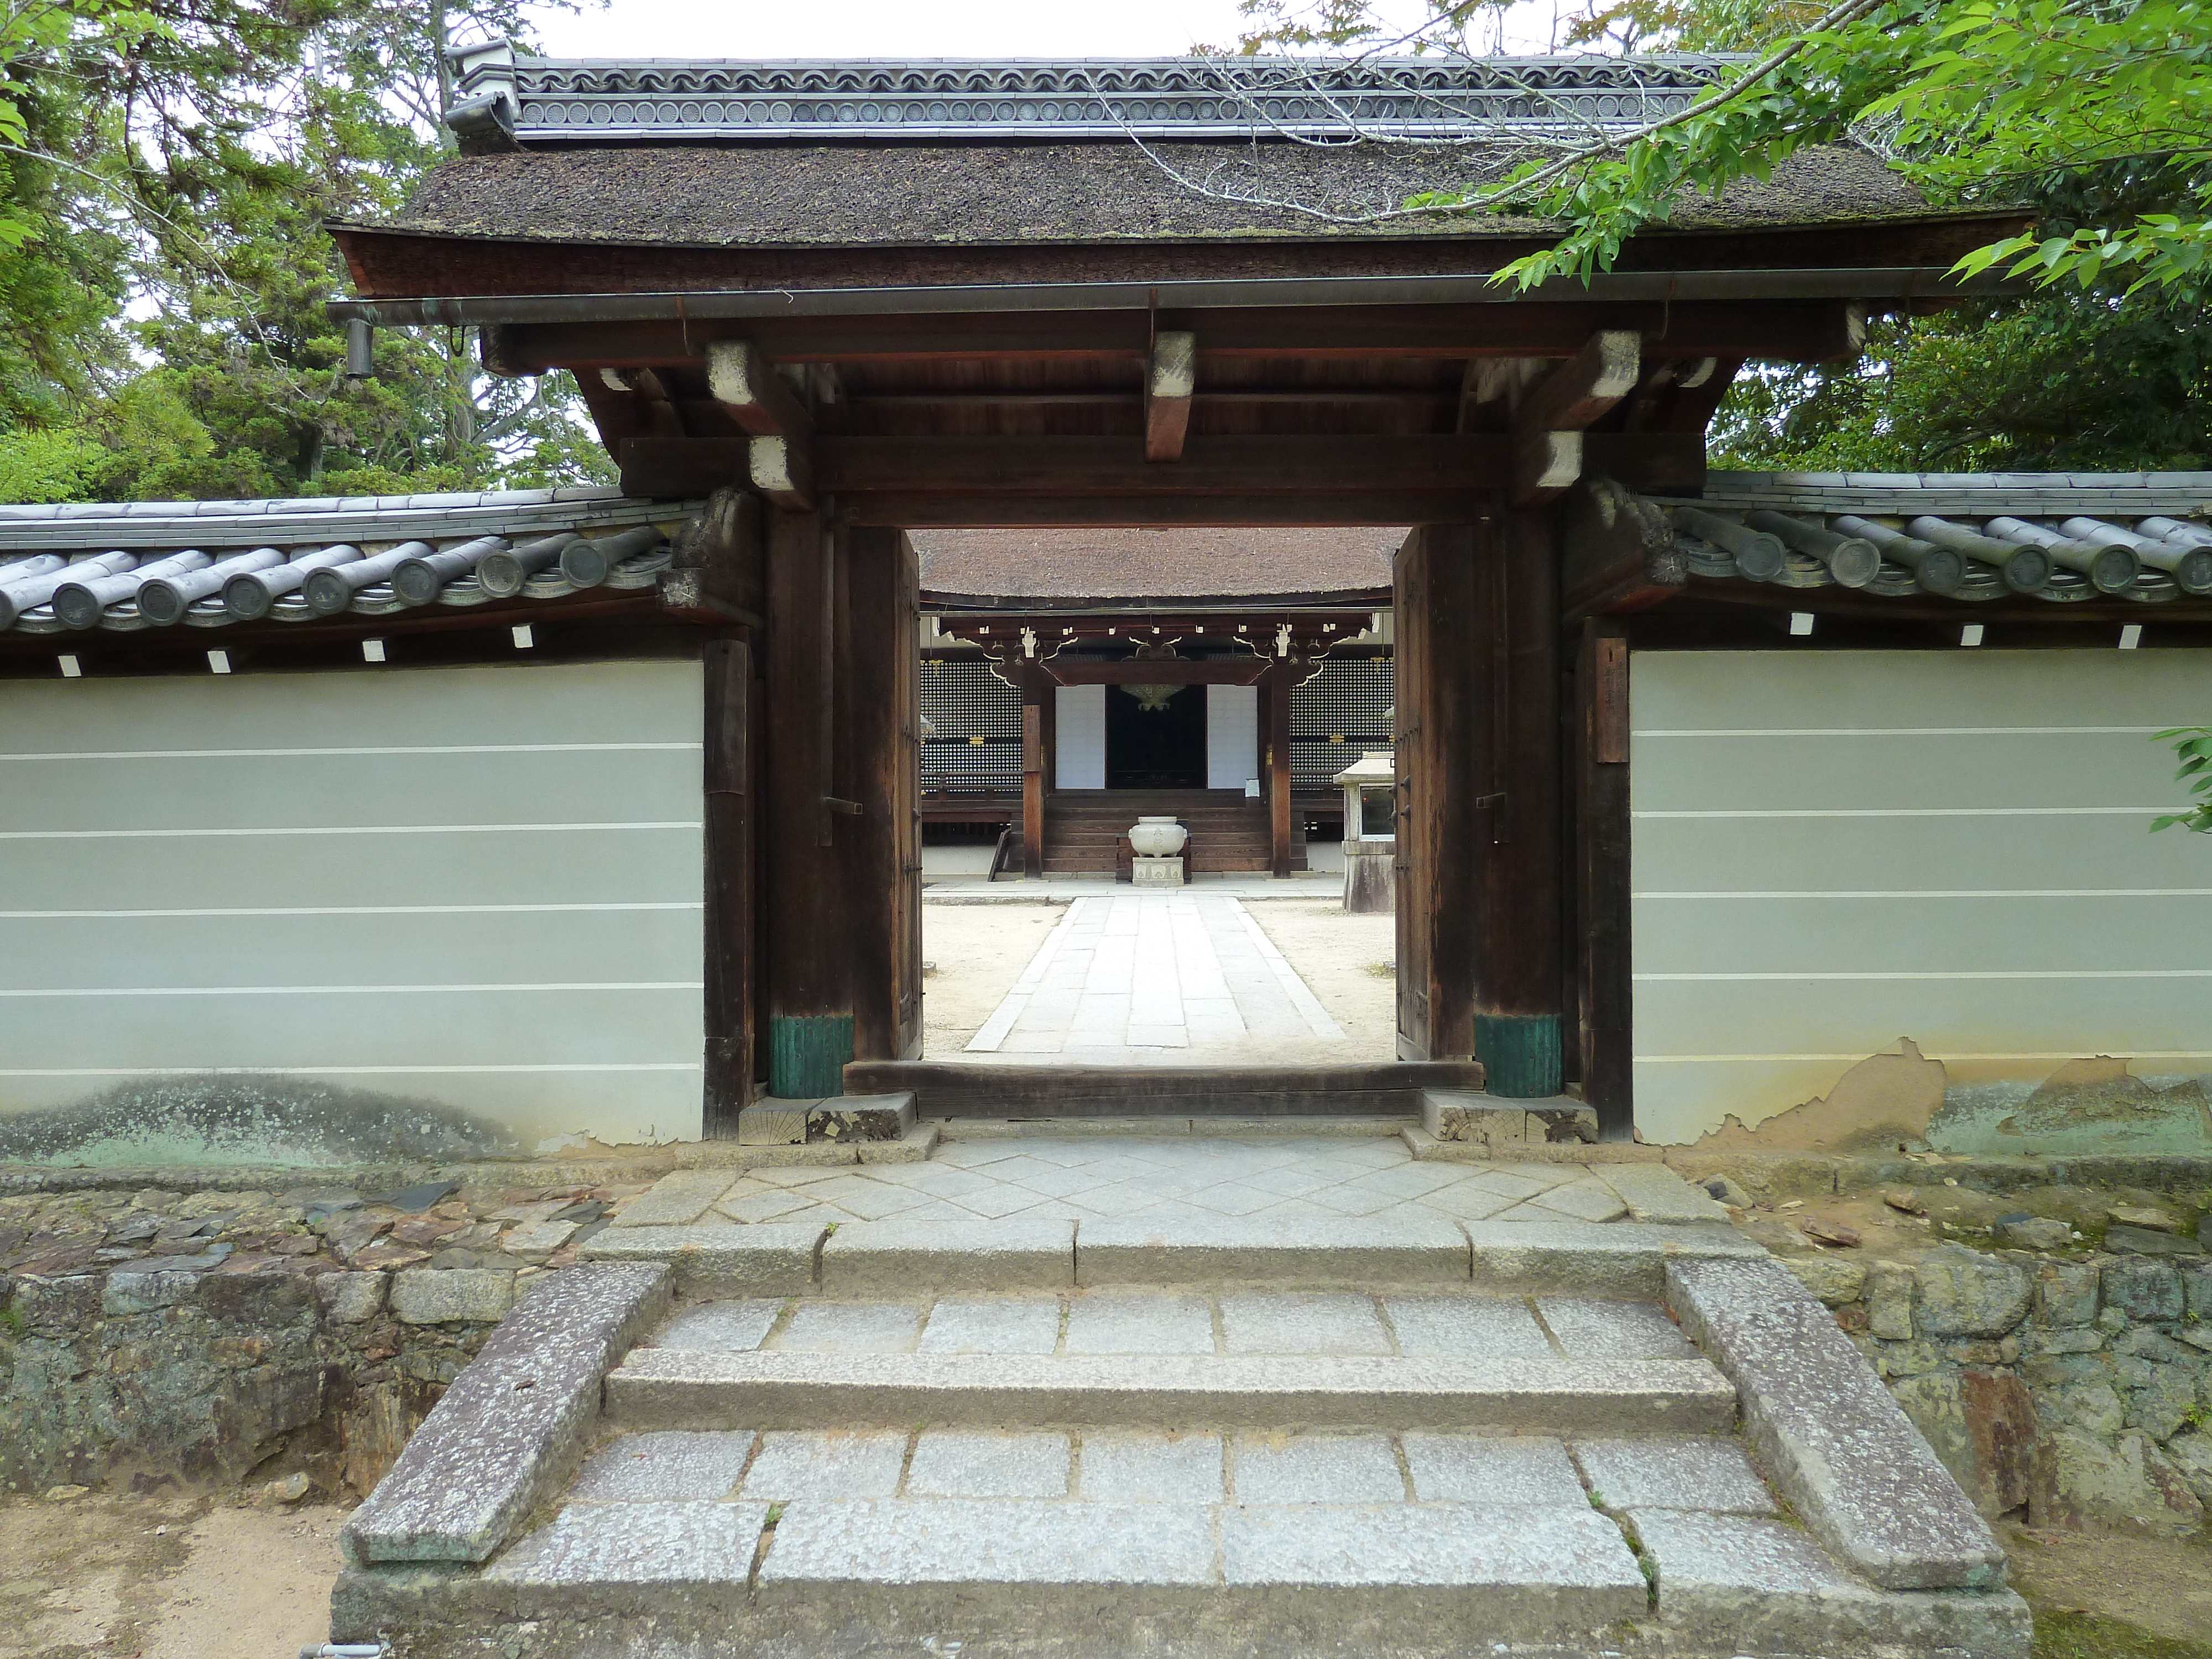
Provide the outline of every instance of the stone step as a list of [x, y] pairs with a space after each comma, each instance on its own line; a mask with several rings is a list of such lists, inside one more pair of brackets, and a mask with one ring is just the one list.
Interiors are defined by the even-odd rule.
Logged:
[[1888, 1653], [2016, 1659], [2028, 1651], [2027, 1609], [2008, 1591], [1884, 1592], [1845, 1573], [1778, 1514], [1738, 1440], [1729, 1435], [1572, 1440], [1442, 1433], [1024, 1432], [902, 1430], [645, 1433], [616, 1437], [593, 1453], [560, 1509], [485, 1566], [353, 1566], [333, 1596], [334, 1638], [402, 1637], [409, 1659], [456, 1659], [525, 1639], [527, 1659], [578, 1659], [598, 1654], [856, 1655], [879, 1643], [939, 1653], [1300, 1658], [1373, 1650], [1434, 1658], [1480, 1651], [1723, 1655]]
[[1733, 1425], [1735, 1391], [1654, 1304], [1564, 1297], [1512, 1298], [1468, 1292], [1199, 1292], [1170, 1285], [1034, 1294], [958, 1294], [896, 1299], [746, 1298], [690, 1304], [638, 1346], [605, 1380], [607, 1415], [627, 1425], [800, 1427], [907, 1424], [1138, 1425], [1166, 1422], [1207, 1429], [1288, 1425], [1485, 1427], [1503, 1431], [1711, 1430]]

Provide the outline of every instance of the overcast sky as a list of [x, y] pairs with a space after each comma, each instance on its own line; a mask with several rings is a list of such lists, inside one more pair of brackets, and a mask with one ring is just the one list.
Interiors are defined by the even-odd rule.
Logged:
[[[1232, 48], [1243, 22], [1234, 0], [1097, 0], [1040, 3], [1036, 0], [617, 0], [611, 9], [592, 4], [574, 14], [541, 5], [530, 11], [542, 48], [554, 57], [771, 58], [845, 57], [1018, 58], [1181, 56], [1195, 43]], [[1509, 43], [1516, 51], [1544, 50], [1551, 27], [1555, 0], [1517, 0], [1509, 27]]]

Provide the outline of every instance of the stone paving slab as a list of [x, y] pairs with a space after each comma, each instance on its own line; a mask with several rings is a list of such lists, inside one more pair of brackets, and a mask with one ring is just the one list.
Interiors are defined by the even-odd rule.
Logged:
[[1879, 1648], [1960, 1650], [1980, 1659], [2026, 1659], [2033, 1645], [2032, 1623], [2027, 1606], [2011, 1591], [1886, 1592], [1869, 1588], [1839, 1569], [1807, 1534], [1769, 1519], [1638, 1509], [1630, 1517], [1656, 1577], [1658, 1612], [1669, 1630], [1753, 1651], [1863, 1653]]
[[781, 1299], [747, 1298], [736, 1300], [700, 1303], [680, 1310], [652, 1339], [654, 1346], [713, 1351], [739, 1351], [757, 1348], [763, 1343], [787, 1304]]
[[1222, 1297], [1218, 1303], [1225, 1352], [1249, 1354], [1389, 1354], [1394, 1350], [1390, 1334], [1383, 1326], [1374, 1297], [1350, 1292], [1273, 1292]]
[[1764, 1256], [1753, 1261], [1673, 1260], [1668, 1266], [1668, 1304], [1703, 1349], [1727, 1372], [1741, 1394], [1745, 1433], [1764, 1470], [1815, 1537], [1847, 1565], [1887, 1589], [1989, 1589], [2002, 1584], [2005, 1554], [1970, 1502], [1824, 1307], [1785, 1268]]
[[1742, 1444], [1733, 1437], [1651, 1437], [1577, 1441], [1572, 1450], [1593, 1495], [1611, 1510], [1684, 1510], [1761, 1516], [1778, 1513], [1773, 1497], [1752, 1466]]
[[1073, 1284], [1076, 1224], [1073, 1218], [1036, 1218], [1016, 1214], [994, 1224], [896, 1218], [842, 1224], [821, 1247], [821, 1282], [824, 1292], [910, 1291], [919, 1285], [939, 1291], [1063, 1287]]
[[1456, 1224], [1437, 1212], [1285, 1222], [1265, 1217], [1131, 1217], [1087, 1222], [1079, 1228], [1076, 1251], [1077, 1280], [1085, 1285], [1252, 1280], [1309, 1283], [1465, 1281], [1468, 1275], [1468, 1242]]
[[668, 1431], [620, 1437], [589, 1458], [568, 1495], [569, 1501], [715, 1501], [735, 1492], [756, 1440], [752, 1433]]
[[1408, 1489], [1389, 1435], [1372, 1434], [1247, 1434], [1231, 1442], [1231, 1464], [1237, 1502], [1246, 1504], [1359, 1504], [1406, 1501]]
[[975, 1297], [939, 1298], [932, 1308], [917, 1348], [921, 1352], [988, 1354], [1005, 1353], [1050, 1354], [1060, 1344], [1062, 1322], [1061, 1303], [1058, 1297]]
[[817, 1223], [770, 1223], [748, 1226], [721, 1224], [643, 1226], [602, 1231], [585, 1244], [581, 1253], [588, 1261], [667, 1261], [674, 1270], [677, 1287], [686, 1293], [730, 1296], [803, 1294], [814, 1287], [816, 1251], [827, 1230]]
[[600, 1407], [602, 1378], [637, 1339], [665, 1316], [669, 1299], [668, 1271], [658, 1263], [576, 1268], [540, 1279], [447, 1389], [372, 1494], [351, 1516], [341, 1534], [342, 1552], [353, 1562], [482, 1562], [505, 1543], [528, 1513], [566, 1485], [582, 1456], [584, 1437]]
[[772, 1431], [763, 1435], [741, 1490], [744, 1497], [773, 1502], [823, 1498], [862, 1499], [891, 1496], [897, 1491], [905, 1463], [908, 1438], [906, 1431]]
[[1481, 1588], [1487, 1618], [1517, 1626], [1516, 1634], [1546, 1627], [1590, 1628], [1644, 1614], [1648, 1589], [1638, 1563], [1613, 1522], [1589, 1509], [1518, 1508], [1492, 1511], [1474, 1505], [1440, 1504], [1381, 1509], [1327, 1505], [1297, 1509], [1231, 1509], [1221, 1516], [1224, 1573], [1229, 1584], [1320, 1588], [1361, 1586]]
[[1073, 1443], [1066, 1432], [994, 1432], [930, 1429], [919, 1434], [908, 1469], [905, 1492], [917, 1498], [1064, 1498], [1069, 1494], [1073, 1468]]
[[1631, 1362], [1655, 1359], [1689, 1359], [1698, 1357], [1696, 1349], [1686, 1340], [1662, 1308], [1652, 1303], [1546, 1296], [1537, 1299], [1538, 1311], [1565, 1352], [1572, 1358]]
[[641, 1347], [606, 1380], [609, 1419], [629, 1427], [811, 1427], [927, 1423], [963, 1426], [1041, 1427], [1077, 1424], [1102, 1427], [1274, 1428], [1285, 1424], [1368, 1429], [1453, 1428], [1585, 1435], [1717, 1432], [1734, 1426], [1735, 1392], [1708, 1362], [1650, 1361], [1632, 1367], [1562, 1358], [1450, 1359], [1315, 1356], [1288, 1358], [1206, 1355], [1001, 1356], [982, 1368], [964, 1356], [916, 1354], [725, 1353]]
[[913, 1347], [922, 1326], [923, 1310], [912, 1303], [808, 1301], [799, 1304], [767, 1346], [789, 1352], [833, 1354], [905, 1352]]
[[1665, 1226], [1626, 1221], [1599, 1224], [1563, 1218], [1548, 1221], [1471, 1221], [1465, 1224], [1472, 1246], [1472, 1278], [1478, 1285], [1492, 1291], [1659, 1300], [1664, 1291], [1668, 1263], [1683, 1259], [1766, 1260], [1765, 1249], [1727, 1227]]
[[1154, 1431], [1085, 1432], [1080, 1452], [1080, 1496], [1089, 1501], [1112, 1504], [1142, 1503], [1218, 1504], [1226, 1493], [1224, 1437], [1217, 1434]]
[[[729, 1170], [678, 1170], [660, 1178], [651, 1188], [629, 1202], [610, 1223], [611, 1228], [679, 1225], [697, 1221], [738, 1179], [738, 1172]], [[802, 1129], [804, 1107], [799, 1108]]]
[[1216, 1350], [1212, 1303], [1205, 1297], [1150, 1291], [1109, 1291], [1087, 1293], [1070, 1301], [1064, 1351], [1069, 1354], [1159, 1353], [1212, 1354]]
[[549, 1524], [511, 1547], [484, 1575], [491, 1583], [521, 1586], [587, 1589], [597, 1595], [638, 1588], [744, 1587], [750, 1574], [755, 1547], [769, 1510], [766, 1504], [666, 1503], [582, 1504], [565, 1509]]
[[1571, 1508], [1585, 1502], [1585, 1492], [1564, 1445], [1558, 1440], [1533, 1436], [1509, 1437], [1409, 1432], [1402, 1437], [1402, 1446], [1415, 1498], [1425, 1502], [1454, 1501], [1492, 1507], [1522, 1506]]
[[1632, 1220], [1665, 1224], [1710, 1222], [1727, 1223], [1729, 1219], [1726, 1207], [1663, 1164], [1620, 1163], [1590, 1164], [1589, 1176], [1612, 1188], [1626, 1204]]
[[1433, 1357], [1486, 1353], [1501, 1357], [1549, 1358], [1555, 1349], [1526, 1304], [1516, 1298], [1463, 1294], [1386, 1297], [1383, 1300], [1401, 1352], [1410, 1357]]
[[964, 1584], [981, 1587], [1060, 1585], [1209, 1585], [1215, 1582], [1212, 1510], [1164, 1504], [1121, 1505], [1041, 1502], [901, 1502], [794, 1503], [785, 1511], [760, 1571], [757, 1590], [765, 1606], [783, 1596], [814, 1597], [842, 1585]]

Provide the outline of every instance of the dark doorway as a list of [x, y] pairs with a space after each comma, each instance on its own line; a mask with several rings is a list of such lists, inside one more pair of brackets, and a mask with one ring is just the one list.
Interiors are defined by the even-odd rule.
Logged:
[[1206, 781], [1206, 700], [1204, 686], [1109, 685], [1106, 700], [1106, 782], [1108, 788], [1203, 788]]

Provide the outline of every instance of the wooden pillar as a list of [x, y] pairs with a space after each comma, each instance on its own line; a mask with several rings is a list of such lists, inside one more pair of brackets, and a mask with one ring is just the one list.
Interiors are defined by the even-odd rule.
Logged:
[[1408, 537], [1394, 562], [1396, 680], [1398, 1029], [1397, 1054], [1405, 1060], [1463, 1060], [1474, 1057], [1476, 787], [1472, 764], [1478, 696], [1474, 653], [1466, 647], [1474, 623], [1478, 559], [1495, 556], [1496, 527], [1486, 523], [1421, 526]]
[[852, 657], [845, 679], [852, 723], [850, 785], [860, 813], [846, 820], [848, 923], [851, 933], [854, 1058], [860, 1060], [918, 1060], [921, 1049], [918, 561], [903, 532], [890, 528], [854, 528], [842, 532]]
[[1023, 795], [1022, 842], [1024, 875], [1031, 878], [1041, 878], [1043, 873], [1044, 799], [1047, 783], [1048, 703], [1053, 690], [1042, 674], [1024, 667], [1022, 682], [1022, 776]]
[[1629, 718], [1629, 647], [1621, 623], [1598, 617], [1582, 624], [1575, 683], [1576, 884], [1579, 1057], [1583, 1097], [1596, 1110], [1601, 1138], [1625, 1140], [1632, 1138], [1632, 992], [1630, 915]]
[[1476, 908], [1472, 921], [1477, 944], [1477, 975], [1473, 1024], [1475, 1056], [1485, 1063], [1487, 1091], [1507, 1097], [1547, 1097], [1560, 1090], [1560, 732], [1557, 538], [1553, 511], [1541, 507], [1506, 513], [1495, 555], [1480, 562], [1475, 612], [1468, 644], [1482, 704], [1470, 756], [1478, 781]]
[[751, 648], [743, 638], [718, 638], [704, 646], [704, 993], [705, 1030], [703, 1133], [708, 1139], [734, 1136], [738, 1114], [751, 1101], [755, 1075], [758, 933], [755, 882], [758, 696]]
[[766, 839], [762, 871], [767, 929], [764, 954], [769, 992], [769, 1093], [784, 1098], [817, 1098], [842, 1093], [842, 1067], [853, 1057], [854, 1031], [848, 889], [840, 836], [850, 840], [850, 817], [840, 811], [836, 744], [839, 698], [837, 548], [820, 514], [772, 511], [769, 527], [763, 825]]
[[1270, 812], [1270, 858], [1272, 876], [1279, 878], [1292, 875], [1293, 836], [1291, 713], [1293, 669], [1280, 664], [1270, 668], [1262, 692], [1266, 724], [1266, 762]]

